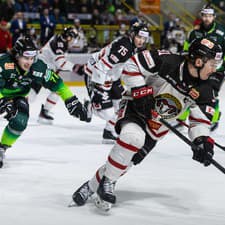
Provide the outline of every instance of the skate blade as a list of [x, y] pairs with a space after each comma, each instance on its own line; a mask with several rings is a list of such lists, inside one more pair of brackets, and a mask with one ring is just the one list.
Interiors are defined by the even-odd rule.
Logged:
[[68, 205], [69, 209], [71, 207], [76, 207], [78, 205], [72, 200]]
[[112, 203], [107, 202], [103, 200], [98, 196], [94, 199], [95, 206], [102, 211], [107, 212], [111, 209], [112, 205]]
[[37, 121], [38, 123], [48, 125], [52, 125], [53, 124], [53, 120], [48, 120], [44, 118], [39, 117]]
[[84, 106], [87, 110], [87, 115], [88, 119], [87, 117], [87, 122], [91, 122], [92, 118], [92, 113], [93, 115], [92, 109], [92, 105], [90, 101], [85, 99], [84, 100]]
[[103, 139], [102, 142], [102, 144], [115, 144], [116, 141], [111, 139]]

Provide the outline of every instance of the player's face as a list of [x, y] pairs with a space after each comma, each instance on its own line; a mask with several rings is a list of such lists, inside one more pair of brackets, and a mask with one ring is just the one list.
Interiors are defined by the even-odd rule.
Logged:
[[147, 42], [147, 38], [139, 35], [136, 35], [134, 38], [134, 43], [137, 49], [138, 48], [142, 48], [145, 44]]
[[22, 70], [26, 71], [30, 71], [29, 70], [31, 66], [34, 62], [35, 57], [20, 56], [18, 59], [18, 64]]
[[211, 59], [209, 60], [205, 63], [203, 68], [200, 71], [200, 79], [203, 80], [207, 80], [212, 73], [216, 72], [217, 69], [221, 66], [222, 62], [222, 60], [217, 60]]
[[216, 17], [212, 14], [203, 14], [202, 16], [202, 20], [203, 24], [207, 27], [211, 25], [213, 22], [215, 18]]

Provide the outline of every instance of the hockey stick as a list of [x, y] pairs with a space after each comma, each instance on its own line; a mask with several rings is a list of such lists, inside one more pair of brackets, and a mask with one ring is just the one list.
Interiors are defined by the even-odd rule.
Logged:
[[[161, 118], [160, 121], [163, 124], [175, 134], [187, 144], [193, 149], [197, 150], [200, 148], [197, 146], [193, 143], [185, 136], [181, 133], [175, 128], [171, 125], [165, 120]], [[211, 161], [212, 165], [213, 165], [218, 169], [225, 174], [225, 168], [218, 163], [218, 162], [213, 159], [211, 159]]]
[[[189, 128], [189, 125], [183, 121], [177, 119], [177, 123], [178, 122], [182, 125], [183, 125], [188, 128]], [[219, 144], [216, 142], [215, 141], [215, 145], [222, 150], [225, 151], [225, 146], [223, 146]]]

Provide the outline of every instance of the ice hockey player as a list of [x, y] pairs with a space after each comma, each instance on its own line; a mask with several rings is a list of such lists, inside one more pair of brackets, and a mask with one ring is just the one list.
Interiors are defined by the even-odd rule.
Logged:
[[190, 45], [189, 54], [186, 56], [175, 55], [163, 50], [153, 51], [145, 50], [133, 56], [126, 62], [123, 72], [123, 78], [127, 91], [122, 100], [117, 122], [115, 127], [119, 137], [108, 156], [105, 164], [97, 170], [93, 178], [82, 185], [73, 195], [73, 201], [78, 205], [84, 205], [90, 196], [95, 192], [97, 193], [96, 205], [105, 210], [109, 210], [112, 204], [116, 204], [116, 197], [114, 193], [115, 184], [122, 175], [133, 165], [140, 163], [143, 159], [155, 146], [158, 140], [163, 137], [168, 133], [168, 128], [159, 122], [159, 118], [172, 121], [176, 119], [186, 108], [190, 107], [190, 123], [189, 136], [195, 145], [201, 147], [197, 150], [193, 148], [193, 159], [201, 163], [205, 166], [209, 166], [214, 153], [214, 141], [209, 135], [210, 122], [212, 117], [215, 105], [213, 90], [207, 81], [210, 74], [216, 71], [217, 67], [221, 65], [223, 54], [221, 47], [213, 41], [208, 39], [197, 39]]
[[[75, 64], [71, 62], [66, 59], [65, 54], [71, 44], [73, 44], [74, 40], [79, 37], [79, 33], [75, 28], [71, 27], [66, 27], [61, 34], [57, 34], [52, 37], [41, 49], [38, 54], [38, 58], [45, 62], [50, 68], [58, 74], [60, 74], [60, 71], [69, 71], [78, 72], [80, 66], [79, 64]], [[40, 112], [38, 121], [41, 123], [52, 124], [54, 119], [51, 111], [58, 101], [59, 97], [56, 92], [51, 92], [48, 96], [45, 103], [41, 106], [41, 110]], [[32, 84], [32, 88], [29, 95], [29, 101], [30, 103], [34, 101], [41, 88], [41, 85], [34, 82], [33, 80]]]
[[137, 52], [143, 50], [146, 46], [149, 36], [149, 31], [147, 25], [142, 22], [136, 22], [131, 26], [130, 30], [129, 35], [124, 35], [113, 41], [108, 45], [101, 49], [99, 52], [93, 53], [87, 64], [84, 69], [85, 75], [86, 86], [90, 97], [94, 114], [107, 121], [103, 133], [103, 143], [110, 143], [116, 141], [116, 136], [114, 128], [116, 115], [119, 107], [119, 103], [124, 92], [124, 89], [121, 83], [120, 79], [123, 66], [126, 61], [133, 55]]
[[0, 57], [0, 114], [9, 121], [3, 132], [0, 143], [0, 167], [2, 167], [6, 149], [12, 146], [21, 135], [26, 128], [29, 116], [29, 105], [26, 97], [30, 91], [31, 83], [33, 80], [42, 86], [58, 94], [65, 102], [66, 107], [71, 115], [76, 117], [83, 121], [87, 121], [87, 109], [80, 103], [78, 99], [64, 83], [60, 77], [53, 71], [49, 69], [47, 65], [42, 61], [36, 58], [37, 50], [30, 37], [24, 37], [18, 39], [12, 49], [11, 52]]
[[[188, 51], [189, 44], [195, 39], [198, 38], [203, 38], [201, 37], [209, 38], [214, 40], [219, 44], [220, 44], [224, 53], [225, 53], [225, 29], [222, 25], [215, 21], [216, 17], [215, 11], [213, 7], [209, 4], [203, 6], [201, 10], [201, 18], [202, 22], [200, 25], [199, 29], [192, 30], [190, 33], [188, 40], [185, 41], [184, 47], [184, 51]], [[218, 97], [218, 95], [223, 83], [225, 75], [225, 69], [224, 65], [220, 67], [222, 68], [218, 68], [217, 71], [210, 76], [209, 80], [211, 84], [215, 91], [215, 93]], [[212, 120], [211, 131], [214, 131], [218, 126], [221, 113], [219, 109], [219, 99], [217, 96], [217, 102], [214, 115], [213, 116]], [[179, 120], [184, 121], [185, 121], [189, 114], [189, 110], [188, 110], [182, 114], [179, 118]]]

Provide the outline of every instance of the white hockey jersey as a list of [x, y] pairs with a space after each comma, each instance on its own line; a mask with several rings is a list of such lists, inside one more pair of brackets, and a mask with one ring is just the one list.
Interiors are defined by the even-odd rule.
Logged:
[[85, 67], [85, 73], [90, 76], [91, 76], [91, 80], [96, 83], [104, 85], [103, 84], [107, 81], [114, 81], [118, 80], [121, 76], [121, 75], [123, 68], [124, 62], [125, 62], [133, 55], [135, 51], [135, 47], [132, 43], [132, 41], [128, 36], [124, 36], [117, 39], [111, 43], [100, 50], [99, 52], [93, 53], [86, 66]]
[[66, 59], [65, 54], [67, 51], [67, 47], [68, 49], [67, 43], [62, 39], [60, 35], [54, 35], [40, 50], [38, 56], [38, 58], [44, 61], [50, 68], [56, 72], [61, 71], [72, 71], [74, 66], [74, 63], [71, 62]]
[[[146, 85], [153, 86], [155, 102], [155, 110], [161, 118], [172, 121], [177, 118], [188, 108], [190, 108], [190, 113], [189, 120], [190, 124], [189, 135], [192, 141], [199, 136], [209, 136], [209, 130], [214, 109], [215, 104], [214, 93], [207, 82], [201, 82], [197, 79], [192, 77], [189, 73], [187, 67], [182, 56], [174, 55], [164, 51], [151, 52], [146, 50], [138, 54], [136, 54], [129, 59], [124, 66], [122, 78], [127, 89], [127, 94], [124, 98], [129, 98], [130, 94], [132, 88]], [[161, 124], [158, 120], [153, 118], [147, 125], [147, 131], [155, 140], [163, 136], [167, 133], [168, 129]]]

